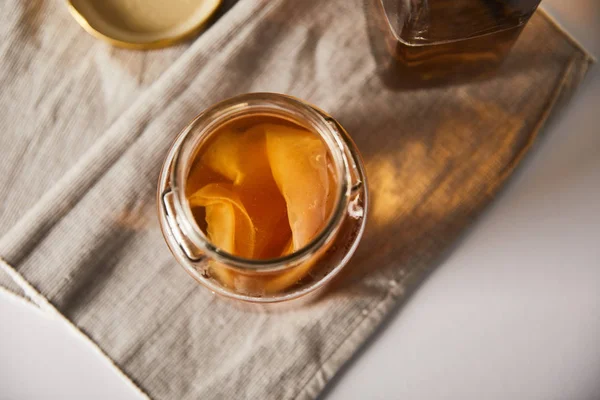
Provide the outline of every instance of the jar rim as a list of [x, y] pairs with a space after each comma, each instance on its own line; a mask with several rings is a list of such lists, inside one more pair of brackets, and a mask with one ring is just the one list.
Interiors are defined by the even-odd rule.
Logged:
[[[349, 202], [351, 190], [350, 168], [344, 152], [344, 145], [336, 126], [331, 123], [324, 112], [305, 102], [290, 96], [276, 93], [248, 93], [231, 98], [213, 105], [195, 118], [185, 127], [176, 140], [178, 151], [173, 158], [173, 166], [170, 170], [171, 189], [174, 194], [174, 207], [178, 215], [184, 218], [177, 218], [183, 233], [193, 245], [206, 257], [211, 258], [230, 267], [241, 271], [270, 272], [285, 270], [306, 261], [317, 251], [334, 239], [339, 229]], [[266, 112], [277, 117], [290, 119], [319, 136], [325, 143], [333, 159], [338, 180], [335, 204], [324, 227], [303, 247], [286, 256], [268, 259], [252, 259], [236, 256], [215, 246], [201, 229], [193, 216], [191, 207], [186, 195], [186, 183], [192, 161], [202, 143], [218, 128], [235, 119]]]

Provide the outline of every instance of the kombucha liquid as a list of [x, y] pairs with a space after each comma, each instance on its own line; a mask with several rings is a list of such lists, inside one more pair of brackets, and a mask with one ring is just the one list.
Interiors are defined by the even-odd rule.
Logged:
[[[338, 189], [338, 182], [333, 162], [326, 145], [319, 135], [283, 118], [264, 115], [253, 115], [234, 120], [217, 129], [198, 149], [187, 179], [186, 194], [197, 223], [212, 244], [225, 252], [248, 259], [272, 259], [290, 254], [307, 245], [326, 225], [333, 209]], [[312, 263], [278, 274], [240, 273], [213, 262], [212, 275], [228, 286], [244, 292], [280, 292], [305, 277], [313, 267]]]
[[520, 34], [524, 26], [539, 4], [539, 0], [432, 0], [428, 1], [366, 0], [369, 17], [369, 32], [372, 45], [385, 81], [393, 86], [405, 87], [434, 85], [442, 83], [448, 83], [450, 79], [460, 81], [470, 78], [489, 75], [502, 63]]

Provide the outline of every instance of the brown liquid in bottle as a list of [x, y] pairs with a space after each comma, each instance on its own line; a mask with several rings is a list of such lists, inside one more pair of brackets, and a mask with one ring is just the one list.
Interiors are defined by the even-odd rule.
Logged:
[[461, 81], [467, 78], [484, 76], [494, 71], [505, 58], [520, 34], [525, 24], [537, 7], [539, 0], [448, 0], [410, 1], [366, 0], [368, 26], [372, 47], [382, 77], [387, 84], [398, 87], [413, 87], [428, 86]]

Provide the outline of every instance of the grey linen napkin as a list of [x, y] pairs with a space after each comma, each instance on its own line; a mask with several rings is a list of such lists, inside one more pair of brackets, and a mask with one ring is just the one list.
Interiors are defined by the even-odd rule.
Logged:
[[[535, 14], [501, 71], [492, 79], [444, 88], [406, 91], [390, 90], [378, 78], [366, 27], [365, 8], [361, 0], [302, 1], [282, 0], [242, 0], [190, 46], [141, 54], [113, 49], [88, 37], [70, 19], [65, 10], [48, 1], [5, 1], [0, 18], [0, 71], [1, 209], [0, 265], [37, 304], [67, 317], [151, 398], [185, 399], [256, 398], [291, 399], [315, 398], [331, 378], [384, 319], [402, 301], [491, 199], [533, 142], [545, 122], [579, 84], [592, 60], [543, 14]], [[250, 91], [279, 91], [308, 100], [334, 115], [350, 132], [365, 158], [373, 202], [365, 237], [351, 263], [326, 296], [311, 305], [281, 313], [252, 312], [231, 306], [202, 288], [177, 265], [163, 242], [155, 212], [155, 193], [158, 171], [173, 137], [200, 111], [223, 98]]]

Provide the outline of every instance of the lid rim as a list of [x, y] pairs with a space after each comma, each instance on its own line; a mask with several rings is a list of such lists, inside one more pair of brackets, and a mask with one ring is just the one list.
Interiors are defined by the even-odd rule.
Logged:
[[188, 29], [178, 34], [171, 36], [167, 36], [163, 38], [146, 41], [129, 41], [120, 39], [103, 32], [96, 28], [92, 24], [78, 9], [71, 0], [66, 0], [67, 7], [71, 15], [86, 32], [95, 38], [110, 44], [116, 47], [134, 50], [150, 50], [168, 47], [175, 45], [190, 39], [198, 34], [205, 26], [222, 4], [222, 0], [215, 0], [213, 8], [208, 12]]

